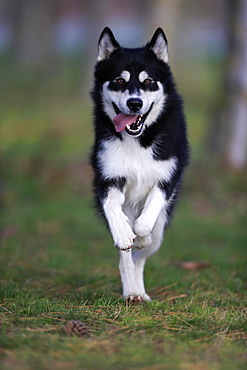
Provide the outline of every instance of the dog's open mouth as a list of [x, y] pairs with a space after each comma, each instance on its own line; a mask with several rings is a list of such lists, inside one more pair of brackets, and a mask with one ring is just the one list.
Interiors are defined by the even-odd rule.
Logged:
[[123, 113], [122, 114], [114, 102], [113, 104], [114, 108], [114, 109], [117, 114], [117, 115], [113, 120], [114, 125], [117, 132], [120, 132], [124, 130], [130, 135], [133, 136], [139, 136], [142, 132], [144, 128], [144, 124], [146, 119], [152, 108], [153, 104], [152, 103], [147, 113], [143, 115], [127, 115]]

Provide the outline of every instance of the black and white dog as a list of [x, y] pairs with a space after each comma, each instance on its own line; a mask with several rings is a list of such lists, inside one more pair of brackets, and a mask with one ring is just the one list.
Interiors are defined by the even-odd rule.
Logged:
[[114, 242], [120, 253], [120, 271], [123, 288], [123, 295], [128, 302], [138, 303], [151, 300], [145, 290], [143, 278], [145, 260], [158, 249], [163, 239], [164, 230], [168, 223], [179, 192], [185, 166], [188, 162], [188, 147], [182, 101], [176, 89], [168, 63], [167, 40], [162, 29], [158, 28], [150, 41], [145, 47], [133, 49], [121, 47], [110, 29], [106, 27], [101, 34], [99, 41], [97, 63], [95, 69], [95, 79], [93, 88], [95, 139], [91, 160], [95, 175], [94, 186], [98, 208], [108, 223]]

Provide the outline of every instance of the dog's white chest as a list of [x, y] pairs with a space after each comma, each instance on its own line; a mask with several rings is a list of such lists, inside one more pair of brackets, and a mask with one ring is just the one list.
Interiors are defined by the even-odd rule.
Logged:
[[105, 142], [102, 150], [99, 155], [102, 171], [104, 177], [110, 179], [122, 177], [126, 179], [125, 191], [128, 195], [129, 198], [136, 198], [134, 199], [130, 199], [131, 203], [137, 201], [146, 196], [152, 187], [162, 181], [169, 181], [176, 167], [177, 158], [172, 157], [168, 160], [160, 161], [153, 158], [151, 147], [147, 148], [141, 147], [138, 141], [126, 135], [123, 140], [116, 139]]

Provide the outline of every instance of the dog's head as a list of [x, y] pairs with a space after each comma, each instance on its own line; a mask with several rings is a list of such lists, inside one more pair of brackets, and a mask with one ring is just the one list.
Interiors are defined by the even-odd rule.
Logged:
[[171, 78], [170, 71], [168, 64], [168, 56], [167, 41], [164, 33], [162, 29], [158, 27], [151, 40], [145, 47], [133, 49], [123, 48], [119, 45], [110, 29], [107, 26], [103, 31], [99, 39], [97, 63], [95, 74], [96, 79], [101, 85], [101, 91], [104, 111], [109, 117], [113, 123], [117, 132], [125, 131], [130, 135], [136, 137], [140, 136], [146, 127], [150, 125], [157, 120], [164, 108], [166, 98], [165, 81]]

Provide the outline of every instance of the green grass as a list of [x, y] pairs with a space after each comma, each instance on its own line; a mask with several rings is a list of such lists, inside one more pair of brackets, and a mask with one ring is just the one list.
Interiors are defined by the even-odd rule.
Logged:
[[[92, 140], [90, 109], [82, 105], [77, 86], [67, 86], [69, 71], [43, 83], [34, 83], [31, 77], [20, 76], [15, 69], [15, 77], [8, 83], [5, 76], [6, 92], [2, 111], [1, 140], [1, 155], [3, 179], [1, 187], [1, 217], [0, 318], [0, 364], [2, 369], [147, 369], [151, 370], [172, 369], [245, 369], [247, 358], [246, 344], [247, 336], [247, 278], [246, 179], [246, 174], [232, 174], [220, 166], [209, 164], [202, 151], [206, 121], [202, 107], [187, 105], [190, 140], [192, 144], [192, 164], [187, 173], [182, 195], [172, 223], [168, 229], [161, 250], [148, 260], [146, 270], [146, 289], [153, 298], [151, 303], [138, 306], [126, 306], [121, 297], [121, 287], [118, 269], [118, 254], [106, 229], [97, 219], [92, 208], [91, 173], [87, 160]], [[82, 338], [65, 334], [64, 326], [69, 320], [81, 320], [92, 330]], [[178, 266], [180, 261], [207, 261], [211, 267], [197, 270], [185, 270]]]

